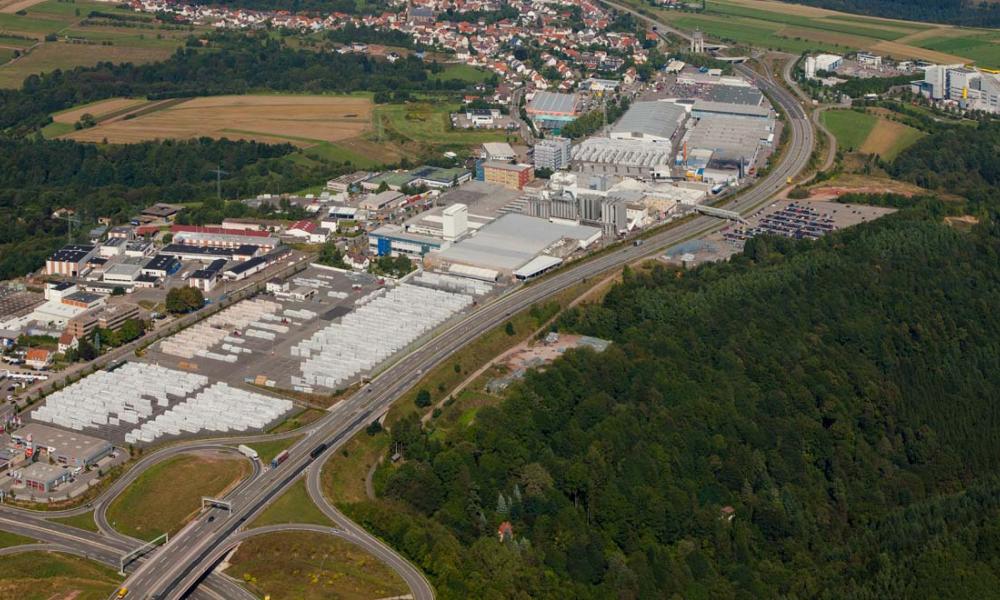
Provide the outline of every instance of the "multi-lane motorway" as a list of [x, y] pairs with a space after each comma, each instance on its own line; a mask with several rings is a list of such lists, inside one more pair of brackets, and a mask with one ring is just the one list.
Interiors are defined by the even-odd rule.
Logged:
[[[303, 475], [310, 495], [338, 527], [322, 529], [358, 544], [397, 571], [408, 584], [415, 599], [433, 599], [433, 589], [420, 571], [390, 548], [347, 519], [326, 500], [320, 489], [320, 471], [325, 460], [384, 411], [428, 371], [483, 333], [507, 320], [509, 316], [585, 279], [592, 278], [686, 240], [698, 237], [722, 227], [723, 222], [701, 215], [649, 236], [643, 246], [623, 246], [566, 268], [478, 308], [381, 373], [368, 386], [340, 403], [320, 420], [294, 435], [305, 436], [291, 448], [291, 457], [277, 469], [257, 471], [225, 498], [233, 505], [230, 514], [215, 508], [198, 517], [164, 546], [148, 555], [127, 578], [131, 598], [177, 599], [182, 597], [239, 598], [247, 596], [231, 579], [211, 572], [212, 568], [238, 541], [267, 530], [244, 531], [244, 526]], [[107, 562], [116, 562], [118, 556], [137, 547], [138, 542], [113, 532], [103, 516], [109, 502], [145, 468], [173, 453], [218, 447], [215, 442], [200, 441], [164, 449], [142, 460], [96, 501], [96, 519], [104, 533], [92, 534], [50, 522], [29, 511], [0, 510], [0, 527]], [[730, 201], [724, 208], [746, 214], [756, 210], [806, 167], [815, 142], [812, 126], [797, 98], [770, 78], [741, 65], [737, 67], [744, 76], [752, 79], [784, 112], [790, 139], [780, 160], [756, 185]], [[669, 28], [653, 21], [662, 31]], [[627, 6], [611, 5], [632, 12]], [[249, 441], [274, 437], [258, 436]], [[83, 512], [86, 508], [63, 514]]]

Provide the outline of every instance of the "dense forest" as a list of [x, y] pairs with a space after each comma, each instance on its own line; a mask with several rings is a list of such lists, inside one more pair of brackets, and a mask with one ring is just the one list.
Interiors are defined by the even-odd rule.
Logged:
[[392, 63], [362, 55], [294, 49], [271, 37], [217, 32], [210, 37], [210, 48], [189, 47], [180, 49], [167, 61], [142, 65], [101, 63], [95, 67], [83, 67], [27, 77], [21, 90], [0, 90], [0, 130], [13, 129], [22, 132], [43, 126], [49, 122], [51, 113], [80, 104], [106, 98], [122, 96], [147, 96], [152, 99], [244, 93], [263, 89], [286, 92], [335, 92], [404, 90], [409, 91], [461, 90], [468, 86], [468, 82], [430, 77], [425, 62], [413, 56]]
[[[140, 208], [156, 202], [184, 202], [214, 198], [216, 183], [212, 170], [220, 166], [230, 174], [223, 182], [223, 193], [228, 197], [300, 189], [337, 171], [339, 166], [327, 165], [317, 173], [282, 158], [296, 149], [289, 145], [269, 145], [252, 142], [203, 139], [188, 141], [149, 142], [126, 145], [96, 145], [54, 140], [12, 139], [0, 137], [0, 279], [22, 275], [43, 265], [45, 257], [66, 240], [66, 223], [49, 217], [57, 208], [73, 208], [84, 224], [93, 224], [100, 215], [110, 217], [116, 222], [124, 222]], [[245, 207], [240, 203], [213, 211], [210, 203], [197, 212], [209, 218], [221, 216], [240, 216]]]
[[975, 0], [794, 0], [794, 3], [859, 14], [898, 19], [924, 21], [976, 27], [1000, 27], [1000, 3]]
[[889, 173], [895, 178], [911, 182], [926, 188], [957, 194], [968, 198], [974, 207], [988, 205], [1000, 207], [1000, 121], [982, 121], [973, 131], [972, 126], [938, 126], [932, 134], [923, 138], [898, 156], [888, 168]]
[[[1000, 228], [991, 220], [964, 234], [939, 222], [944, 206], [925, 197], [918, 207], [811, 242], [758, 237], [733, 261], [684, 271], [660, 265], [640, 273], [627, 272], [601, 303], [570, 310], [559, 327], [614, 340], [606, 352], [570, 351], [543, 372], [531, 372], [498, 407], [480, 409], [470, 427], [441, 436], [406, 418], [393, 426], [390, 436], [405, 460], [389, 474], [380, 501], [347, 505], [348, 512], [398, 547], [430, 574], [441, 598], [986, 598], [1000, 591], [1000, 405], [1000, 316], [991, 308], [1000, 302]], [[498, 525], [510, 522], [513, 535], [498, 541]]]

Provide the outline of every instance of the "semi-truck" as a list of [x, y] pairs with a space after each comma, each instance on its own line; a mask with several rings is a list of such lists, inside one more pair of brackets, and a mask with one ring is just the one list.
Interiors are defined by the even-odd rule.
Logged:
[[286, 460], [289, 456], [289, 450], [283, 450], [277, 455], [272, 460], [270, 464], [271, 468], [276, 468]]
[[322, 443], [314, 448], [310, 453], [310, 457], [314, 459], [321, 455], [325, 451], [328, 446], [326, 443]]
[[245, 456], [253, 460], [258, 460], [258, 455], [257, 451], [250, 447], [242, 444], [238, 446], [238, 451]]

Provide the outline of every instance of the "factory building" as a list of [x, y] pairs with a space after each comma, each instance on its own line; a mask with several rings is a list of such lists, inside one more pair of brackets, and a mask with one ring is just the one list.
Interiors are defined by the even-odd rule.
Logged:
[[980, 110], [996, 114], [1000, 112], [1000, 74], [993, 73], [959, 65], [936, 65], [925, 68], [924, 79], [910, 83], [912, 92], [936, 100], [950, 100], [956, 102], [960, 107], [970, 110]]
[[47, 493], [52, 491], [60, 484], [68, 480], [71, 476], [71, 472], [58, 466], [46, 463], [36, 462], [13, 472], [13, 476], [15, 485], [20, 485], [35, 493]]
[[387, 190], [379, 193], [370, 194], [360, 202], [359, 207], [364, 210], [375, 212], [396, 208], [405, 202], [406, 196], [398, 191]]
[[227, 261], [224, 259], [216, 259], [205, 268], [192, 272], [187, 281], [188, 286], [197, 288], [205, 292], [210, 292], [218, 283], [221, 278], [223, 269]]
[[182, 266], [180, 261], [173, 254], [158, 254], [152, 258], [142, 267], [141, 272], [144, 275], [161, 278], [164, 278], [177, 272]]
[[513, 148], [509, 143], [501, 142], [487, 142], [482, 145], [482, 158], [488, 161], [510, 161], [515, 159], [516, 154]]
[[46, 275], [61, 275], [73, 277], [77, 277], [84, 271], [89, 260], [97, 254], [97, 249], [95, 245], [73, 244], [62, 247], [46, 260]]
[[379, 256], [383, 256], [399, 254], [410, 256], [421, 257], [432, 251], [447, 248], [449, 243], [442, 239], [405, 231], [402, 227], [392, 224], [386, 224], [368, 234], [369, 249], [372, 254]]
[[493, 161], [488, 161], [482, 164], [484, 179], [485, 182], [504, 186], [508, 188], [520, 190], [527, 184], [534, 179], [534, 170], [531, 165], [519, 164], [515, 164]]
[[259, 246], [253, 245], [244, 245], [236, 247], [222, 247], [194, 246], [186, 244], [169, 244], [161, 250], [160, 255], [170, 255], [182, 260], [214, 260], [221, 259], [239, 261], [247, 260], [259, 254], [261, 250]]
[[79, 315], [70, 320], [65, 331], [78, 339], [88, 336], [98, 328], [103, 329], [115, 330], [121, 327], [128, 319], [139, 319], [139, 306], [129, 303], [122, 303], [108, 306], [98, 311], [90, 311]]
[[237, 281], [245, 279], [263, 270], [268, 266], [268, 262], [266, 258], [258, 256], [232, 266], [225, 271], [223, 275], [225, 279], [230, 280]]
[[52, 458], [58, 465], [83, 466], [93, 465], [113, 451], [111, 443], [106, 440], [74, 432], [67, 431], [39, 423], [28, 423], [23, 427], [11, 433], [11, 439], [16, 449], [25, 451], [33, 457], [37, 455], [40, 458]]
[[215, 248], [234, 248], [251, 245], [257, 246], [266, 252], [271, 251], [281, 243], [278, 239], [270, 236], [268, 232], [246, 231], [221, 233], [198, 231], [181, 231], [174, 234], [173, 243], [178, 244]]
[[126, 259], [125, 261], [109, 266], [104, 271], [102, 275], [102, 281], [115, 284], [132, 285], [142, 275], [143, 259]]
[[659, 101], [635, 102], [612, 128], [610, 134], [611, 139], [626, 139], [661, 142], [669, 143], [672, 138], [682, 125], [687, 116], [687, 110], [682, 106], [671, 102]]
[[750, 166], [754, 164], [760, 148], [773, 142], [773, 121], [719, 116], [715, 118], [701, 119], [689, 130], [684, 139], [687, 150], [686, 155], [678, 155], [678, 162], [688, 167], [689, 177], [700, 180], [718, 183], [729, 183], [737, 181], [746, 175]]
[[653, 177], [653, 172], [670, 164], [671, 158], [671, 147], [669, 143], [634, 140], [623, 140], [604, 138], [590, 138], [572, 148], [572, 162], [574, 170], [585, 174], [608, 175], [646, 179]]
[[571, 156], [571, 142], [568, 138], [558, 137], [554, 137], [541, 140], [535, 144], [533, 157], [535, 169], [548, 169], [556, 171], [570, 168]]
[[692, 116], [699, 119], [723, 117], [734, 117], [760, 119], [765, 120], [771, 118], [771, 112], [769, 108], [762, 106], [755, 106], [743, 104], [716, 102], [697, 100], [692, 107]]
[[601, 229], [582, 225], [558, 223], [517, 213], [504, 215], [476, 232], [440, 251], [432, 253], [428, 258], [432, 263], [443, 265], [463, 265], [512, 275], [514, 271], [520, 269], [542, 254], [560, 257], [565, 257], [600, 240], [602, 235]]
[[546, 129], [560, 129], [568, 123], [573, 121], [579, 116], [580, 106], [579, 97], [575, 94], [566, 94], [541, 91], [537, 91], [528, 104], [526, 111], [529, 117], [539, 126]]

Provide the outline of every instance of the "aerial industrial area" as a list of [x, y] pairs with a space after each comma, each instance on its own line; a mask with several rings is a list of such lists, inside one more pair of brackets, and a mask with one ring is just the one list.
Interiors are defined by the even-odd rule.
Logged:
[[[378, 419], [426, 373], [471, 341], [573, 284], [600, 279], [642, 259], [686, 266], [728, 259], [762, 234], [809, 240], [892, 213], [889, 207], [864, 207], [789, 195], [809, 166], [816, 142], [815, 125], [804, 108], [816, 103], [798, 88], [790, 66], [783, 74], [757, 68], [701, 35], [649, 22], [648, 38], [609, 28], [619, 9], [600, 2], [509, 2], [505, 7], [538, 17], [536, 28], [505, 20], [438, 20], [451, 3], [413, 2], [400, 11], [360, 16], [335, 12], [324, 17], [158, 0], [134, 0], [127, 5], [138, 12], [167, 13], [219, 29], [283, 28], [328, 31], [362, 27], [405, 34], [415, 43], [497, 76], [487, 98], [472, 96], [449, 117], [452, 129], [506, 132], [508, 141], [488, 141], [413, 167], [358, 169], [331, 177], [319, 190], [253, 194], [237, 200], [249, 209], [269, 208], [269, 218], [243, 217], [193, 224], [190, 203], [158, 201], [123, 222], [100, 216], [89, 232], [72, 209], [58, 209], [50, 218], [66, 222], [71, 237], [37, 272], [0, 284], [0, 500], [12, 505], [0, 511], [4, 528], [121, 562], [120, 598], [242, 598], [247, 593], [213, 569], [243, 536], [240, 528], [298, 480], [337, 527], [336, 534], [363, 547], [400, 574], [415, 599], [434, 596], [419, 570], [318, 497], [321, 462]], [[224, 496], [203, 498], [203, 508], [183, 530], [151, 545], [105, 531], [107, 505], [158, 458], [189, 450], [237, 448], [254, 473]], [[907, 91], [946, 109], [1000, 113], [1000, 77], [990, 69], [896, 58], [859, 50], [840, 54], [812, 52], [796, 58], [800, 81], [831, 89], [849, 78], [912, 77]], [[608, 341], [548, 334], [503, 358], [523, 372], [565, 352], [570, 340], [603, 351]], [[74, 541], [32, 511], [48, 505], [72, 517], [84, 497], [103, 533]], [[639, 73], [667, 33], [687, 45], [646, 75]], [[538, 43], [541, 64], [520, 59], [509, 43], [518, 37]], [[583, 13], [584, 29], [550, 25], [566, 4]], [[400, 60], [359, 43], [337, 50]], [[283, 440], [288, 447], [265, 458], [254, 447]], [[490, 10], [491, 2], [464, 2], [459, 12]], [[503, 375], [490, 383], [502, 390], [515, 376]]]

